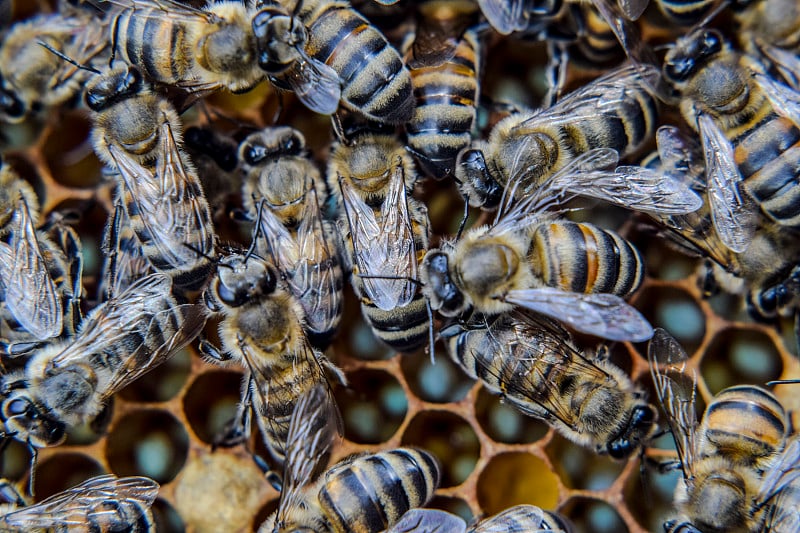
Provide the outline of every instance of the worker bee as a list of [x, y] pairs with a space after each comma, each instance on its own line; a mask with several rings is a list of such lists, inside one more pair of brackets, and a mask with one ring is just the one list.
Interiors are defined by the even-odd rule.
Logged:
[[292, 416], [287, 444], [287, 461], [278, 509], [259, 528], [260, 533], [311, 531], [319, 533], [378, 533], [395, 524], [409, 509], [425, 504], [431, 499], [440, 479], [440, 471], [436, 459], [428, 452], [411, 448], [399, 448], [377, 453], [356, 454], [345, 458], [323, 473], [319, 473], [340, 430], [340, 417], [338, 411], [323, 388], [318, 386], [305, 394], [299, 401]]
[[147, 89], [138, 69], [128, 65], [113, 68], [89, 81], [85, 95], [86, 104], [93, 113], [94, 126], [91, 135], [95, 151], [102, 161], [118, 171], [119, 181], [117, 196], [124, 206], [131, 226], [142, 246], [143, 253], [155, 268], [170, 275], [176, 285], [185, 290], [195, 290], [204, 284], [212, 267], [209, 255], [213, 252], [216, 238], [209, 208], [194, 168], [182, 148], [179, 117], [170, 103]]
[[79, 300], [82, 288], [81, 280], [82, 272], [81, 249], [77, 234], [56, 217], [41, 229], [36, 229], [39, 213], [38, 199], [29, 184], [18, 177], [11, 167], [0, 162], [0, 221], [0, 274], [0, 288], [2, 308], [0, 312], [0, 345], [5, 355], [15, 357], [29, 353], [42, 343], [61, 336], [70, 336], [80, 320]]
[[[728, 531], [745, 532], [778, 531], [771, 526], [775, 515], [773, 506], [777, 497], [791, 486], [800, 469], [800, 441], [796, 437], [789, 439], [789, 421], [782, 405], [772, 393], [758, 386], [742, 385], [724, 389], [707, 405], [702, 422], [698, 424], [695, 411], [696, 375], [687, 371], [688, 355], [666, 331], [659, 329], [655, 333], [648, 350], [651, 372], [659, 400], [665, 412], [675, 441], [683, 477], [675, 492], [675, 502], [680, 518], [665, 523], [666, 532], [691, 531]], [[796, 491], [790, 490], [794, 502], [792, 507], [797, 509]]]
[[[320, 384], [327, 384], [326, 371], [345, 381], [339, 370], [311, 345], [304, 330], [304, 310], [288, 288], [283, 285], [279, 273], [273, 265], [251, 253], [233, 251], [220, 259], [216, 273], [204, 294], [204, 300], [208, 308], [222, 316], [219, 328], [219, 336], [222, 343], [221, 349], [214, 346], [207, 340], [202, 340], [200, 346], [202, 353], [218, 361], [236, 360], [242, 364], [247, 372], [243, 418], [249, 416], [250, 403], [264, 440], [275, 459], [282, 463], [287, 453], [285, 449], [293, 410], [300, 396]], [[235, 427], [231, 432], [247, 437], [249, 426], [238, 420], [242, 427]]]
[[0, 528], [4, 531], [18, 531], [43, 530], [63, 532], [74, 531], [77, 526], [90, 531], [129, 531], [133, 533], [155, 532], [156, 528], [150, 509], [158, 493], [159, 485], [153, 480], [143, 477], [130, 477], [118, 478], [113, 475], [100, 475], [87, 480], [82, 483], [50, 497], [37, 504], [27, 505], [14, 486], [4, 480], [0, 480], [0, 491], [4, 500], [0, 505]]
[[461, 0], [433, 0], [419, 5], [420, 17], [415, 36], [405, 55], [405, 61], [410, 71], [416, 104], [412, 118], [406, 125], [409, 147], [425, 173], [436, 179], [443, 179], [452, 174], [458, 152], [469, 144], [476, 118], [481, 64], [481, 43], [476, 30], [465, 28], [475, 17], [477, 5]]
[[657, 416], [654, 408], [646, 401], [644, 392], [633, 384], [624, 372], [608, 361], [605, 353], [588, 358], [574, 344], [568, 332], [555, 321], [528, 311], [518, 310], [509, 313], [493, 316], [477, 314], [465, 323], [454, 323], [441, 331], [451, 357], [472, 379], [479, 379], [485, 388], [527, 415], [544, 421], [565, 437], [600, 454], [607, 454], [615, 459], [625, 459], [639, 449], [655, 433]]
[[289, 288], [304, 310], [305, 326], [313, 345], [324, 347], [329, 343], [338, 326], [342, 313], [343, 277], [336, 244], [339, 240], [335, 227], [322, 217], [320, 205], [326, 198], [325, 185], [315, 164], [309, 159], [303, 135], [297, 130], [287, 127], [274, 127], [252, 134], [241, 143], [239, 155], [246, 176], [242, 194], [245, 206], [252, 213], [256, 213], [256, 222], [259, 227], [256, 249], [263, 257], [271, 257]]
[[393, 124], [406, 123], [413, 113], [413, 99], [411, 78], [398, 53], [380, 32], [347, 3], [329, 0], [259, 0], [252, 24], [258, 52], [258, 63], [277, 87], [293, 91], [309, 109], [322, 114], [332, 114], [338, 108], [340, 100], [345, 107], [378, 122]]
[[110, 41], [115, 44], [115, 49], [125, 61], [138, 67], [145, 77], [152, 82], [179, 87], [193, 93], [206, 93], [225, 88], [236, 93], [249, 91], [266, 78], [266, 74], [258, 66], [255, 38], [251, 27], [251, 16], [244, 3], [237, 1], [212, 2], [204, 9], [197, 9], [175, 0], [112, 0], [121, 7], [116, 11], [110, 27]]
[[[491, 132], [488, 141], [477, 141], [459, 154], [455, 173], [462, 192], [471, 205], [488, 210], [495, 209], [501, 200], [504, 188], [513, 182], [522, 180], [515, 190], [518, 197], [526, 196], [577, 157], [593, 149], [604, 148], [612, 149], [623, 157], [635, 152], [651, 139], [655, 131], [657, 116], [657, 102], [651, 88], [658, 77], [657, 69], [640, 65], [623, 67], [600, 78], [565, 97], [551, 108], [532, 112], [515, 113], [499, 122]], [[608, 201], [615, 201], [614, 196], [619, 197], [619, 189], [634, 177], [618, 180], [614, 194], [602, 195], [607, 186], [600, 182], [575, 182], [572, 187], [581, 194], [588, 196], [598, 195]]]
[[740, 26], [738, 32], [740, 44], [748, 53], [757, 57], [774, 68], [795, 90], [800, 90], [800, 59], [797, 55], [800, 51], [800, 10], [793, 0], [741, 0], [732, 3], [732, 9]]
[[242, 188], [242, 180], [238, 157], [238, 144], [233, 137], [210, 127], [191, 126], [183, 133], [184, 149], [196, 168], [202, 189], [212, 210], [215, 222], [222, 221], [229, 218], [236, 208]]
[[104, 256], [104, 262], [98, 292], [100, 301], [106, 301], [121, 294], [132, 284], [137, 280], [153, 272], [153, 268], [149, 260], [145, 257], [140, 243], [129, 223], [124, 208], [120, 203], [116, 203], [114, 212], [107, 223], [101, 248]]
[[107, 46], [107, 41], [103, 36], [105, 24], [99, 17], [92, 18], [81, 10], [69, 14], [55, 13], [37, 16], [14, 24], [6, 35], [0, 50], [0, 120], [11, 123], [19, 123], [28, 116], [65, 103], [78, 94], [89, 77], [89, 73], [63, 61], [43, 47], [40, 43], [85, 63], [99, 56]]
[[705, 156], [707, 192], [715, 228], [724, 244], [735, 252], [743, 252], [748, 249], [761, 215], [780, 227], [796, 230], [800, 226], [799, 187], [795, 186], [800, 171], [794, 163], [793, 147], [800, 139], [800, 111], [797, 104], [798, 94], [760, 73], [761, 67], [749, 56], [735, 52], [716, 30], [698, 29], [679, 40], [666, 55], [663, 68], [664, 77], [680, 95], [681, 111], [688, 124], [699, 132]]
[[25, 443], [35, 452], [35, 448], [57, 445], [64, 440], [66, 429], [93, 420], [102, 410], [105, 403], [114, 393], [166, 360], [195, 337], [204, 326], [205, 316], [202, 305], [179, 303], [172, 294], [172, 281], [164, 274], [152, 274], [137, 281], [116, 298], [107, 301], [87, 315], [74, 338], [49, 344], [32, 355], [24, 369], [3, 376], [1, 387], [2, 400], [0, 411], [5, 427], [4, 435]]
[[444, 511], [428, 509], [412, 509], [405, 513], [400, 521], [385, 533], [437, 533], [441, 532], [456, 533], [489, 533], [503, 531], [512, 533], [517, 532], [542, 533], [546, 532], [559, 533], [569, 533], [575, 530], [569, 520], [559, 514], [543, 510], [533, 505], [517, 505], [468, 527], [466, 522], [460, 517]]
[[340, 208], [339, 227], [350, 263], [353, 287], [361, 302], [362, 311], [376, 336], [397, 351], [408, 352], [418, 349], [428, 341], [430, 318], [426, 300], [419, 291], [417, 282], [418, 264], [428, 246], [430, 224], [425, 206], [408, 194], [416, 178], [413, 161], [408, 153], [393, 135], [362, 133], [349, 144], [340, 141], [333, 147], [329, 161], [328, 182]]

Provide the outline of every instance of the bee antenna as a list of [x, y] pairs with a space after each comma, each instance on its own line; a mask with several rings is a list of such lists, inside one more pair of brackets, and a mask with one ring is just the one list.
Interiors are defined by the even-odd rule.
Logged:
[[429, 324], [429, 352], [432, 365], [435, 365], [435, 344], [434, 325], [434, 321], [432, 308], [430, 304], [430, 300], [426, 299], [426, 308], [428, 316]]
[[200, 257], [202, 257], [208, 260], [214, 264], [218, 266], [220, 261], [219, 262], [219, 258], [215, 258], [206, 254], [201, 250], [193, 245], [189, 243], [183, 242], [182, 244], [187, 248], [192, 251], [196, 253]]
[[[244, 262], [246, 263], [249, 258], [255, 254], [255, 251], [258, 237], [261, 230], [261, 220], [266, 199], [262, 198], [258, 203], [258, 205], [253, 233], [250, 246], [245, 255]], [[253, 201], [256, 201], [255, 194], [252, 194]]]
[[28, 490], [27, 492], [29, 496], [33, 497], [33, 489], [35, 477], [35, 470], [36, 464], [38, 457], [38, 451], [36, 447], [31, 444], [29, 440], [26, 442], [28, 450], [31, 454], [30, 467], [30, 472], [28, 484]]
[[800, 379], [786, 379], [784, 380], [775, 380], [766, 382], [766, 385], [771, 386], [775, 385], [788, 384], [800, 384]]
[[36, 43], [42, 46], [55, 55], [60, 58], [66, 61], [79, 69], [86, 70], [95, 74], [101, 74], [101, 72], [94, 68], [80, 63], [57, 50], [47, 43], [40, 40]]

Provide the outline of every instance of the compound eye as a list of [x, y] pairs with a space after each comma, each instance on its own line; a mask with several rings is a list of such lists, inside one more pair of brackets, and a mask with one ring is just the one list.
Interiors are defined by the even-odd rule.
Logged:
[[619, 460], [627, 458], [631, 454], [633, 446], [631, 444], [627, 439], [620, 439], [610, 444], [608, 450], [610, 456], [615, 459]]
[[127, 71], [120, 87], [120, 93], [129, 95], [138, 93], [141, 89], [142, 81], [142, 76], [136, 67], [130, 66]]
[[486, 164], [484, 156], [481, 150], [475, 149], [470, 149], [463, 152], [462, 153], [459, 159], [459, 163], [468, 174], [481, 173], [486, 170]]
[[664, 73], [667, 78], [676, 82], [682, 82], [689, 78], [694, 70], [695, 65], [695, 61], [689, 58], [682, 58], [681, 60], [666, 63], [664, 69]]
[[258, 144], [248, 144], [244, 150], [243, 157], [246, 163], [250, 165], [257, 165], [267, 157], [268, 151], [264, 145]]
[[260, 286], [262, 294], [269, 294], [273, 293], [276, 289], [277, 285], [277, 277], [275, 273], [270, 267], [265, 270], [264, 276], [260, 280]]
[[239, 288], [233, 290], [222, 282], [219, 282], [216, 289], [219, 300], [231, 307], [238, 307], [246, 303], [247, 299], [246, 291], [239, 290]]
[[5, 91], [0, 91], [0, 106], [6, 116], [12, 119], [17, 119], [22, 118], [25, 114], [25, 106], [21, 101], [12, 94]]
[[722, 47], [722, 38], [716, 31], [709, 31], [704, 34], [701, 53], [703, 57], [708, 57], [721, 51]]
[[27, 412], [28, 406], [28, 402], [24, 400], [20, 399], [15, 399], [10, 402], [7, 406], [7, 410], [8, 414], [16, 416], [21, 415]]
[[284, 153], [288, 155], [299, 155], [303, 149], [304, 144], [297, 134], [293, 134], [287, 138], [284, 144], [283, 149]]

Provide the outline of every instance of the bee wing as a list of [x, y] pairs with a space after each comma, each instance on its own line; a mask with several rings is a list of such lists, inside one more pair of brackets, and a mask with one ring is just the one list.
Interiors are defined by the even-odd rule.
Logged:
[[340, 180], [344, 203], [354, 249], [355, 260], [366, 294], [379, 309], [390, 310], [407, 305], [414, 297], [417, 288], [411, 280], [417, 279], [417, 266], [416, 249], [407, 199], [402, 167], [398, 166], [391, 179], [387, 193], [381, 208], [380, 220], [376, 219], [374, 211], [361, 199], [348, 180]]
[[[765, 504], [776, 498], [775, 506], [781, 501], [781, 497], [785, 492], [785, 497], [777, 513], [782, 520], [787, 520], [791, 515], [795, 521], [800, 511], [797, 504], [800, 497], [800, 436], [794, 435], [788, 439], [783, 452], [770, 466], [764, 475], [757, 499], [761, 504]], [[787, 502], [791, 501], [790, 508], [784, 509]], [[767, 531], [774, 531], [774, 529], [767, 529]]]
[[287, 440], [286, 457], [283, 484], [277, 512], [278, 523], [285, 521], [291, 510], [296, 509], [303, 504], [303, 487], [311, 481], [313, 474], [322, 458], [327, 458], [337, 436], [341, 435], [340, 416], [335, 404], [330, 396], [329, 389], [322, 385], [317, 385], [299, 399], [292, 413]]
[[[779, 115], [791, 121], [795, 126], [800, 128], [800, 92], [785, 85], [764, 74], [755, 73], [754, 78], [759, 87], [762, 89], [770, 101], [775, 112]], [[800, 63], [800, 59], [796, 60]]]
[[[12, 512], [0, 517], [0, 526], [20, 528], [26, 530], [42, 528], [55, 529], [65, 526], [88, 527], [89, 515], [95, 520], [105, 514], [109, 515], [114, 523], [118, 522], [120, 517], [120, 504], [125, 504], [126, 510], [136, 510], [142, 512], [153, 504], [160, 486], [153, 480], [143, 477], [134, 477], [118, 478], [113, 475], [102, 475], [90, 479], [76, 486], [54, 495], [39, 503]], [[132, 526], [134, 520], [138, 519], [139, 515], [130, 517]]]
[[578, 331], [610, 340], [640, 342], [650, 339], [653, 333], [653, 329], [646, 319], [634, 308], [618, 296], [604, 293], [588, 294], [570, 292], [548, 287], [540, 288], [510, 290], [503, 299], [506, 302], [526, 308], [561, 321]]
[[466, 533], [466, 522], [460, 517], [444, 511], [429, 509], [421, 509], [415, 508], [406, 512], [396, 524], [385, 531], [384, 533]]
[[701, 172], [704, 167], [700, 147], [694, 139], [684, 134], [676, 127], [666, 125], [659, 127], [656, 133], [656, 140], [660, 163], [660, 169], [676, 179], [681, 181], [696, 191], [705, 191], [707, 185], [701, 178]]
[[[633, 64], [634, 68], [641, 72], [647, 72], [655, 61], [652, 52], [648, 50], [637, 27], [631, 21], [637, 19], [647, 6], [649, 0], [619, 0], [618, 4], [610, 0], [592, 0], [592, 4], [608, 24], [626, 54]], [[647, 85], [652, 88], [656, 87], [655, 83]]]
[[498, 514], [483, 520], [476, 524], [468, 530], [468, 533], [537, 533], [542, 532], [563, 533], [563, 530], [554, 530], [549, 527], [545, 520], [545, 512], [541, 509], [532, 505], [516, 505]]
[[503, 35], [507, 35], [527, 28], [529, 21], [529, 0], [477, 0], [483, 14], [494, 29], [499, 33]]
[[102, 246], [106, 260], [104, 261], [102, 280], [98, 292], [104, 295], [104, 301], [122, 294], [134, 281], [152, 272], [152, 267], [149, 261], [143, 254], [140, 243], [128, 225], [127, 217], [122, 206], [117, 204], [112, 218], [108, 222]]
[[287, 72], [280, 78], [289, 85], [301, 102], [313, 111], [325, 115], [331, 115], [337, 110], [341, 96], [341, 81], [337, 72], [324, 63], [308, 56], [301, 50], [302, 58]]
[[63, 315], [61, 298], [49, 273], [27, 205], [24, 200], [20, 199], [14, 214], [16, 223], [10, 232], [8, 244], [0, 243], [0, 281], [5, 287], [5, 304], [22, 327], [39, 340], [46, 340], [59, 336], [63, 328]]
[[220, 18], [212, 13], [199, 9], [193, 7], [177, 0], [104, 0], [109, 3], [117, 6], [121, 8], [126, 8], [138, 11], [137, 16], [152, 18], [157, 20], [168, 19], [178, 22], [190, 24], [204, 23], [209, 24], [220, 22]]
[[695, 436], [698, 423], [695, 404], [697, 378], [694, 369], [689, 376], [686, 371], [688, 355], [676, 340], [665, 330], [657, 327], [648, 346], [648, 357], [651, 373], [658, 399], [667, 418], [675, 442], [685, 479], [690, 479], [693, 471], [696, 443]]
[[649, 0], [618, 0], [618, 6], [627, 19], [633, 21], [637, 20], [643, 13], [649, 4]]
[[714, 226], [722, 242], [733, 251], [739, 253], [744, 252], [751, 242], [757, 223], [757, 214], [754, 210], [752, 204], [739, 188], [743, 178], [736, 164], [732, 145], [712, 119], [706, 115], [700, 114], [697, 120], [706, 163], [707, 192]]
[[[152, 274], [138, 280], [117, 298], [109, 300], [97, 308], [85, 318], [73, 342], [66, 346], [64, 350], [53, 358], [50, 364], [56, 367], [85, 362], [87, 354], [103, 353], [109, 346], [131, 343], [131, 332], [139, 332], [139, 344], [130, 346], [127, 361], [117, 367], [100, 394], [106, 398], [168, 358], [198, 335], [205, 323], [204, 305], [198, 304], [184, 304], [175, 309], [162, 310], [173, 303], [171, 278], [163, 274]], [[182, 319], [174, 334], [164, 339], [160, 345], [153, 347], [148, 344], [149, 338], [162, 339], [163, 333], [150, 334], [150, 328], [158, 327], [160, 314], [174, 312], [180, 313]]]
[[469, 15], [444, 19], [438, 19], [431, 17], [424, 17], [420, 22], [417, 28], [413, 43], [406, 61], [408, 68], [419, 69], [427, 67], [436, 67], [451, 60], [454, 56], [470, 21], [471, 17]]
[[268, 206], [264, 206], [259, 213], [259, 219], [257, 223], [260, 225], [260, 229], [269, 251], [276, 265], [284, 276], [290, 278], [292, 273], [303, 259], [303, 257], [300, 253], [300, 248], [295, 238]]
[[800, 57], [795, 53], [785, 49], [771, 45], [757, 38], [756, 40], [759, 50], [775, 67], [782, 77], [789, 85], [793, 90], [800, 90]]

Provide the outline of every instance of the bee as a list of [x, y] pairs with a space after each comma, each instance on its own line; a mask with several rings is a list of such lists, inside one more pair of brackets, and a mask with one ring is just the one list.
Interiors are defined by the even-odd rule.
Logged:
[[291, 291], [303, 308], [306, 328], [311, 341], [316, 346], [324, 347], [328, 345], [340, 322], [342, 311], [343, 276], [336, 244], [340, 239], [334, 226], [323, 218], [320, 205], [326, 199], [325, 185], [316, 166], [309, 158], [303, 135], [297, 130], [287, 127], [273, 127], [250, 135], [240, 145], [239, 154], [246, 177], [242, 192], [245, 208], [256, 215], [260, 238], [256, 239], [256, 249], [263, 257], [271, 257]]
[[8, 481], [0, 480], [0, 490], [6, 502], [0, 505], [0, 528], [4, 531], [17, 531], [44, 530], [60, 532], [74, 531], [76, 527], [82, 527], [89, 531], [129, 531], [133, 533], [155, 532], [156, 528], [150, 509], [158, 493], [159, 485], [147, 477], [130, 477], [118, 478], [113, 475], [100, 475], [87, 480], [82, 483], [50, 497], [37, 504], [27, 505], [15, 488]]
[[625, 459], [642, 447], [656, 431], [656, 410], [646, 400], [644, 392], [633, 384], [624, 372], [608, 361], [604, 353], [589, 358], [576, 347], [567, 331], [556, 322], [527, 311], [517, 310], [509, 313], [492, 316], [477, 314], [465, 323], [458, 323], [445, 327], [441, 332], [451, 357], [472, 379], [479, 379], [485, 388], [527, 415], [544, 421], [565, 437], [580, 445], [616, 459]]
[[425, 206], [408, 194], [416, 178], [413, 159], [393, 135], [361, 133], [349, 145], [339, 141], [332, 149], [328, 170], [328, 183], [340, 207], [339, 227], [350, 264], [352, 286], [361, 302], [362, 311], [376, 336], [397, 351], [408, 352], [418, 349], [428, 341], [430, 317], [426, 300], [419, 291], [417, 282], [418, 264], [428, 246], [430, 224]]
[[99, 306], [86, 316], [74, 338], [49, 344], [35, 352], [20, 371], [4, 375], [0, 387], [0, 411], [5, 427], [4, 435], [28, 445], [34, 453], [37, 448], [57, 445], [64, 440], [66, 429], [92, 420], [101, 412], [105, 403], [114, 393], [163, 362], [198, 335], [205, 323], [203, 305], [180, 303], [172, 294], [172, 281], [164, 274], [152, 274], [136, 281], [123, 293]]
[[[595, 149], [577, 157], [555, 174], [534, 193], [514, 203], [517, 183], [512, 184], [492, 225], [471, 228], [464, 236], [454, 241], [448, 241], [426, 253], [420, 267], [422, 291], [433, 309], [448, 317], [456, 317], [472, 311], [489, 314], [498, 314], [520, 306], [548, 315], [580, 331], [612, 340], [644, 341], [652, 335], [652, 328], [640, 314], [623, 300], [638, 289], [644, 278], [644, 261], [637, 249], [617, 233], [586, 223], [571, 222], [558, 218], [560, 206], [572, 196], [567, 190], [574, 189], [576, 183], [619, 181], [618, 198], [627, 198], [641, 210], [686, 212], [696, 209], [699, 198], [669, 177], [626, 169], [603, 170], [616, 163], [616, 152], [611, 149]], [[641, 189], [631, 186], [637, 176], [644, 177]]]
[[[487, 141], [477, 141], [459, 154], [455, 174], [463, 194], [471, 205], [488, 210], [497, 209], [505, 188], [513, 181], [524, 180], [515, 190], [518, 197], [527, 195], [580, 155], [594, 149], [603, 148], [613, 149], [622, 157], [632, 154], [652, 139], [656, 126], [658, 108], [656, 99], [651, 88], [658, 77], [657, 69], [640, 65], [620, 68], [588, 84], [567, 96], [548, 109], [531, 112], [515, 113], [499, 122], [493, 129]], [[603, 185], [589, 183], [575, 183], [574, 188], [587, 197], [604, 189]], [[613, 201], [613, 194], [604, 199]]]
[[460, 150], [469, 145], [477, 114], [482, 46], [476, 30], [465, 28], [475, 17], [477, 5], [461, 0], [432, 0], [419, 6], [420, 16], [415, 36], [405, 55], [405, 61], [410, 71], [416, 104], [412, 118], [406, 125], [409, 147], [425, 173], [436, 179], [444, 179], [454, 172], [456, 158]]
[[42, 343], [61, 336], [70, 336], [80, 318], [79, 302], [82, 288], [82, 267], [80, 242], [77, 235], [72, 229], [56, 220], [49, 221], [48, 228], [36, 229], [39, 213], [38, 199], [29, 184], [18, 177], [10, 166], [0, 162], [0, 221], [0, 251], [0, 287], [2, 294], [0, 317], [1, 350], [8, 356], [15, 357], [29, 353]]
[[[675, 505], [680, 516], [664, 524], [667, 532], [690, 531], [720, 531], [743, 532], [784, 531], [772, 528], [774, 517], [784, 514], [772, 512], [776, 498], [786, 491], [797, 476], [800, 465], [800, 441], [795, 437], [789, 438], [789, 424], [784, 408], [772, 393], [758, 386], [742, 385], [723, 389], [707, 406], [701, 424], [697, 422], [694, 404], [696, 393], [696, 375], [687, 371], [688, 355], [666, 331], [658, 329], [651, 340], [648, 350], [651, 372], [659, 400], [665, 412], [675, 441], [683, 477], [675, 492]], [[792, 508], [797, 509], [796, 493], [789, 489], [794, 501]]]
[[108, 45], [103, 36], [105, 22], [97, 17], [90, 18], [88, 12], [74, 9], [74, 13], [55, 13], [36, 16], [28, 20], [15, 23], [7, 33], [0, 49], [0, 120], [10, 123], [20, 123], [28, 116], [65, 103], [78, 94], [89, 77], [89, 73], [63, 61], [39, 44], [44, 43], [55, 50], [84, 62], [88, 62], [102, 54]]
[[287, 444], [287, 461], [278, 509], [259, 528], [260, 533], [275, 533], [299, 531], [313, 531], [319, 533], [378, 533], [393, 525], [411, 508], [423, 505], [431, 499], [440, 479], [440, 470], [436, 459], [426, 451], [410, 448], [399, 448], [383, 452], [350, 455], [319, 475], [320, 467], [325, 464], [340, 427], [340, 419], [338, 411], [322, 387], [316, 387], [304, 395], [299, 401], [292, 415]]
[[195, 290], [204, 285], [212, 268], [209, 256], [214, 250], [216, 238], [209, 208], [194, 167], [182, 149], [181, 123], [172, 105], [165, 99], [152, 93], [145, 85], [140, 72], [136, 67], [126, 65], [112, 68], [90, 80], [85, 93], [86, 104], [92, 112], [93, 126], [91, 137], [95, 151], [101, 160], [119, 173], [117, 200], [124, 205], [130, 225], [140, 242], [143, 252], [154, 268], [170, 275], [177, 286], [184, 290]]
[[125, 61], [137, 67], [151, 82], [178, 87], [193, 93], [208, 93], [224, 88], [236, 93], [249, 91], [266, 78], [266, 74], [258, 67], [256, 45], [251, 25], [251, 15], [243, 2], [227, 1], [210, 3], [206, 9], [197, 9], [174, 0], [113, 0], [119, 6], [110, 26], [110, 41], [115, 44], [115, 49]]
[[398, 52], [390, 45], [382, 34], [346, 2], [330, 0], [259, 0], [252, 24], [258, 55], [258, 63], [278, 88], [292, 90], [309, 109], [322, 114], [332, 114], [339, 107], [340, 99], [343, 106], [376, 121], [391, 124], [405, 123], [411, 118], [414, 107], [411, 78]]
[[[222, 343], [221, 349], [212, 345], [208, 340], [202, 340], [200, 346], [201, 353], [219, 361], [237, 360], [245, 367], [247, 388], [243, 404], [251, 403], [263, 438], [274, 458], [282, 463], [286, 455], [286, 445], [292, 413], [300, 397], [320, 383], [327, 385], [326, 370], [344, 382], [341, 372], [310, 344], [304, 329], [304, 310], [288, 288], [282, 285], [279, 273], [273, 265], [252, 254], [233, 251], [220, 259], [216, 273], [204, 294], [204, 300], [209, 309], [220, 314], [219, 336]], [[243, 422], [233, 431], [247, 437], [249, 426]]]
[[794, 147], [800, 140], [800, 110], [796, 102], [797, 94], [760, 73], [761, 68], [754, 58], [734, 51], [716, 30], [698, 29], [678, 41], [665, 57], [663, 69], [664, 77], [679, 94], [681, 111], [688, 124], [699, 132], [705, 158], [707, 193], [715, 228], [723, 243], [736, 253], [747, 251], [761, 215], [779, 227], [795, 230], [800, 226], [800, 187], [795, 186], [800, 171], [794, 163]]
[[734, 15], [739, 24], [739, 40], [743, 48], [750, 54], [760, 58], [766, 63], [774, 67], [795, 90], [800, 90], [800, 38], [800, 10], [792, 0], [740, 0], [732, 4]]
[[120, 203], [116, 203], [114, 212], [110, 218], [105, 230], [101, 249], [105, 258], [98, 292], [101, 301], [106, 301], [121, 294], [132, 284], [137, 280], [153, 272], [153, 268], [149, 260], [145, 257], [140, 243], [129, 223], [124, 208]]
[[405, 513], [400, 521], [385, 533], [437, 533], [441, 532], [458, 533], [487, 533], [503, 531], [512, 532], [537, 532], [569, 533], [575, 530], [568, 519], [556, 513], [545, 511], [533, 505], [517, 505], [468, 527], [466, 522], [460, 517], [444, 511], [428, 509], [412, 509]]
[[214, 215], [214, 220], [229, 218], [242, 190], [242, 181], [238, 156], [238, 143], [230, 136], [210, 127], [191, 126], [183, 133], [184, 148], [197, 170], [197, 174], [206, 197]]

